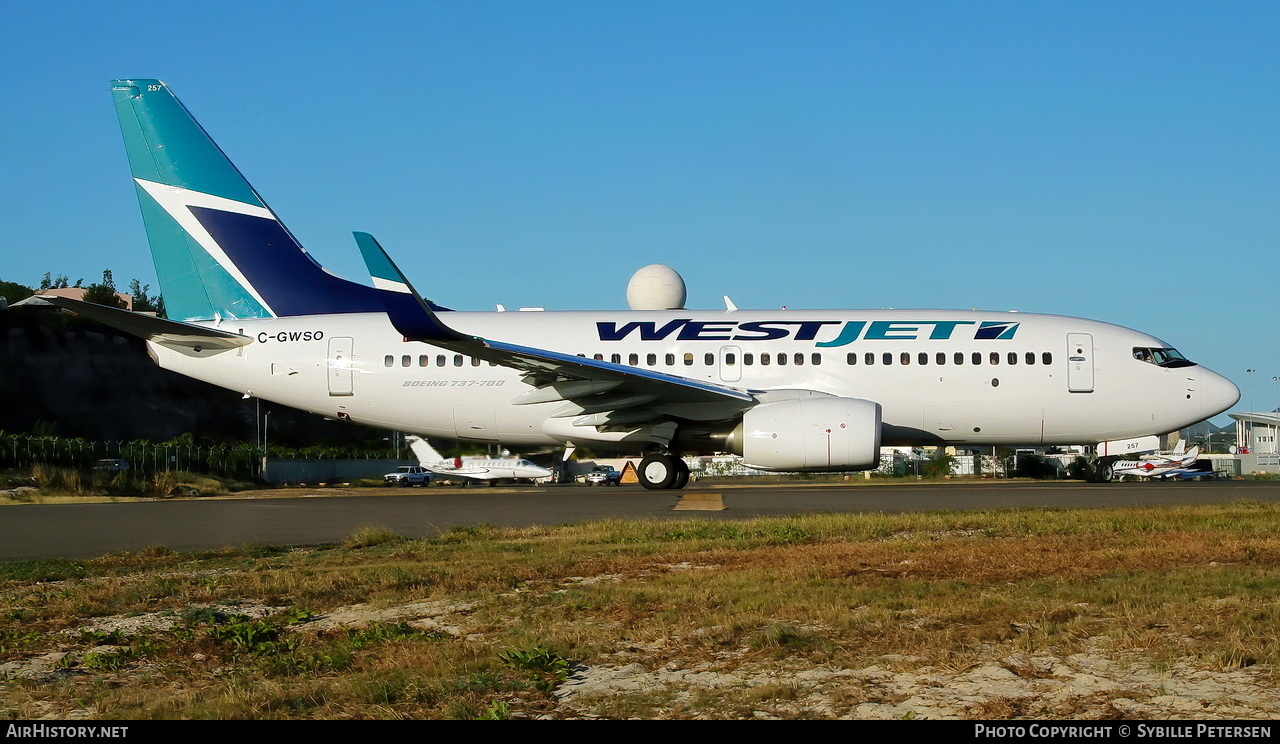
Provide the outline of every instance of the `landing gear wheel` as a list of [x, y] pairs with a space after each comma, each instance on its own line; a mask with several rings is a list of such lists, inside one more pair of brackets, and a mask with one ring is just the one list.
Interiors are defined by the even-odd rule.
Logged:
[[645, 488], [651, 490], [663, 490], [672, 488], [676, 481], [679, 469], [676, 463], [681, 461], [671, 456], [663, 454], [645, 456], [637, 470], [641, 485]]
[[676, 490], [685, 488], [690, 479], [690, 472], [687, 464], [680, 458], [675, 459], [677, 471], [674, 481], [671, 487]]
[[1114, 478], [1114, 472], [1112, 463], [1109, 462], [1105, 463], [1099, 463], [1096, 467], [1096, 482], [1103, 483], [1111, 482]]

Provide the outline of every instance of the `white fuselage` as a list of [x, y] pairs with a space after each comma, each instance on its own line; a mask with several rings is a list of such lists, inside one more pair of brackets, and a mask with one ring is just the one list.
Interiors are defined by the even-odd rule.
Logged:
[[423, 467], [440, 476], [455, 476], [461, 478], [480, 480], [536, 480], [549, 477], [553, 474], [550, 470], [538, 466], [527, 460], [511, 458], [494, 459], [479, 457], [463, 457], [460, 461], [449, 459], [432, 462], [421, 462]]
[[[883, 444], [1086, 444], [1173, 431], [1222, 412], [1238, 399], [1238, 389], [1226, 379], [1198, 365], [1163, 367], [1135, 357], [1135, 348], [1168, 348], [1164, 341], [1128, 328], [1074, 317], [999, 312], [914, 310], [845, 311], [676, 311], [656, 312], [452, 312], [441, 315], [453, 329], [480, 337], [595, 358], [697, 380], [713, 381], [753, 392], [803, 390], [874, 401], [883, 407]], [[432, 436], [526, 446], [562, 443], [547, 422], [561, 402], [512, 406], [512, 399], [533, 389], [516, 370], [469, 358], [420, 342], [405, 342], [381, 313], [222, 321], [217, 327], [255, 339], [239, 349], [191, 351], [149, 344], [160, 365], [207, 382], [281, 404], [363, 424]]]

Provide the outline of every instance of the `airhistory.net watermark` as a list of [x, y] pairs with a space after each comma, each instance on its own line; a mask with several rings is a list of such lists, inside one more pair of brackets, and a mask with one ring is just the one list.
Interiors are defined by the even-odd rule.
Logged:
[[10, 723], [5, 726], [5, 738], [123, 738], [128, 736], [128, 726], [78, 725], [56, 725], [33, 723], [16, 724]]

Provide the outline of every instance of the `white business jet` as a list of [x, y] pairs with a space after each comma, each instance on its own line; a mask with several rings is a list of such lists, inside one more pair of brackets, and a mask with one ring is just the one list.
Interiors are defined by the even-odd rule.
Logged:
[[553, 475], [552, 471], [523, 458], [491, 458], [475, 456], [444, 458], [423, 438], [411, 435], [405, 438], [418, 460], [420, 465], [438, 478], [466, 482], [479, 481], [494, 485], [501, 481], [524, 481], [535, 482]]
[[984, 311], [910, 310], [752, 310], [621, 312], [454, 312], [423, 300], [370, 235], [355, 234], [376, 286], [370, 287], [332, 276], [313, 260], [161, 80], [117, 80], [111, 86], [135, 184], [170, 321], [53, 297], [39, 301], [67, 308], [143, 337], [155, 362], [168, 369], [258, 398], [365, 425], [465, 441], [645, 453], [637, 473], [647, 489], [682, 488], [689, 478], [680, 454], [734, 452], [752, 467], [769, 471], [846, 471], [876, 468], [882, 445], [1026, 446], [1087, 444], [1171, 432], [1223, 412], [1239, 399], [1232, 382], [1182, 357], [1169, 343], [1130, 328], [1075, 317]]
[[1099, 475], [1101, 480], [1123, 480], [1127, 478], [1159, 478], [1177, 470], [1182, 470], [1192, 467], [1199, 458], [1201, 448], [1197, 445], [1186, 451], [1184, 441], [1179, 440], [1173, 452], [1168, 454], [1145, 455], [1136, 460], [1118, 460], [1111, 464], [1109, 473], [1105, 468]]

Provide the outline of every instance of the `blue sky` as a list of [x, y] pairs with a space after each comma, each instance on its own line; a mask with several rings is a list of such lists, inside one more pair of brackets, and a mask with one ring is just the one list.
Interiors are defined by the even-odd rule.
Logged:
[[1280, 405], [1280, 260], [1280, 63], [1280, 4], [1272, 2], [627, 2], [589, 1], [99, 3], [57, 1], [6, 7], [0, 58], [10, 75], [0, 138], [0, 279], [35, 284], [46, 271], [94, 281], [109, 267], [122, 286], [132, 277], [156, 285], [110, 99], [110, 78], [157, 77], [167, 81], [308, 249], [335, 273], [365, 279], [350, 231], [374, 233], [426, 295], [457, 309], [491, 309], [494, 304], [570, 309], [624, 308], [626, 280], [641, 265], [666, 262], [685, 277], [692, 307], [719, 307], [726, 293], [741, 307], [974, 307], [1089, 316], [1152, 332], [1242, 386], [1241, 410]]

